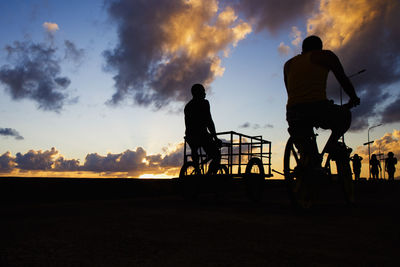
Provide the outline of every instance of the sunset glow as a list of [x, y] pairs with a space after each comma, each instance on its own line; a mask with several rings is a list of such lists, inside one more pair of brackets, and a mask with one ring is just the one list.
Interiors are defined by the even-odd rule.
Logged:
[[[302, 40], [311, 33], [320, 36], [324, 43], [324, 48], [332, 50], [340, 59], [347, 75], [355, 74], [351, 79], [361, 100], [361, 105], [353, 109], [352, 127], [345, 136], [346, 144], [363, 157], [361, 177], [368, 177], [368, 150], [364, 143], [372, 140], [371, 153], [387, 155], [391, 150], [400, 159], [400, 72], [400, 36], [398, 19], [400, 4], [399, 0], [319, 0], [297, 1], [282, 0], [279, 5], [272, 1], [242, 0], [238, 1], [198, 0], [145, 1], [107, 0], [101, 4], [93, 0], [77, 3], [32, 1], [6, 1], [0, 5], [0, 22], [8, 27], [1, 27], [0, 56], [0, 176], [37, 177], [128, 178], [170, 178], [178, 176], [183, 162], [183, 137], [185, 133], [183, 107], [191, 98], [190, 88], [195, 83], [201, 83], [205, 86], [217, 132], [234, 131], [252, 136], [259, 135], [272, 143], [272, 168], [282, 172], [284, 148], [288, 137], [285, 109], [287, 96], [282, 74], [283, 64], [301, 51]], [[328, 81], [327, 96], [339, 104], [340, 87], [332, 74]], [[318, 140], [320, 147], [327, 139], [330, 132], [318, 128]], [[400, 176], [400, 163], [395, 176]], [[349, 99], [344, 93], [343, 103]], [[274, 178], [283, 178], [274, 173]]]

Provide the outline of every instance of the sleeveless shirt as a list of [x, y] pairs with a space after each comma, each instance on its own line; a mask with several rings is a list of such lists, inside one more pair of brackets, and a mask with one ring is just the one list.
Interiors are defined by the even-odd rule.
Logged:
[[312, 62], [311, 59], [312, 52], [308, 52], [297, 56], [288, 61], [286, 77], [287, 77], [287, 87], [288, 99], [287, 106], [290, 107], [299, 104], [315, 102], [326, 100], [326, 86], [329, 69]]

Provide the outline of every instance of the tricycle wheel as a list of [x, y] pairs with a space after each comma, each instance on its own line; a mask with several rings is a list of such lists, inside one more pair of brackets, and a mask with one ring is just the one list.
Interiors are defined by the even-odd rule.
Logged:
[[246, 167], [246, 172], [244, 177], [245, 181], [246, 188], [246, 192], [249, 199], [256, 202], [260, 201], [262, 198], [263, 193], [265, 184], [265, 178], [264, 180], [265, 175], [264, 168], [261, 159], [257, 158], [251, 158], [248, 163]]

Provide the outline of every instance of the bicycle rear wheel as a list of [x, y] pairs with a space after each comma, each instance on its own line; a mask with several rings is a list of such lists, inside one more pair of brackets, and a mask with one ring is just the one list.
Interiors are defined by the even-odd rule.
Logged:
[[312, 195], [311, 188], [306, 178], [306, 173], [304, 169], [300, 166], [300, 153], [296, 148], [291, 137], [290, 137], [287, 142], [285, 149], [284, 156], [284, 174], [286, 186], [290, 201], [295, 208], [306, 209], [311, 208], [312, 204]]

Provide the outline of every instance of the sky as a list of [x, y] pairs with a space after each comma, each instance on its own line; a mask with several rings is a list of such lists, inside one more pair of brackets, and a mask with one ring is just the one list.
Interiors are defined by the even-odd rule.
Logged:
[[[306, 36], [314, 34], [320, 36], [324, 43], [324, 49], [332, 50], [341, 60], [347, 75], [367, 70], [353, 77], [352, 81], [361, 100], [361, 105], [353, 109], [353, 124], [345, 138], [347, 145], [364, 158], [361, 176], [368, 177], [368, 148], [362, 144], [371, 139], [371, 153], [387, 154], [390, 150], [400, 159], [400, 25], [397, 18], [400, 13], [400, 2], [396, 0], [306, 0], [302, 1], [276, 0], [237, 0], [233, 1], [213, 0], [150, 0], [144, 1], [114, 0], [98, 1], [2, 0], [0, 4], [0, 153], [0, 176], [85, 177], [176, 177], [182, 164], [184, 127], [183, 106], [191, 99], [190, 88], [194, 83], [201, 83], [205, 86], [217, 132], [234, 131], [249, 135], [262, 135], [264, 139], [272, 142], [272, 167], [282, 172], [284, 147], [288, 137], [285, 110], [287, 96], [283, 81], [282, 69], [285, 62], [301, 52], [301, 42]], [[339, 102], [340, 86], [330, 75], [327, 90], [329, 98]], [[329, 131], [317, 129], [321, 147], [329, 135]]]

